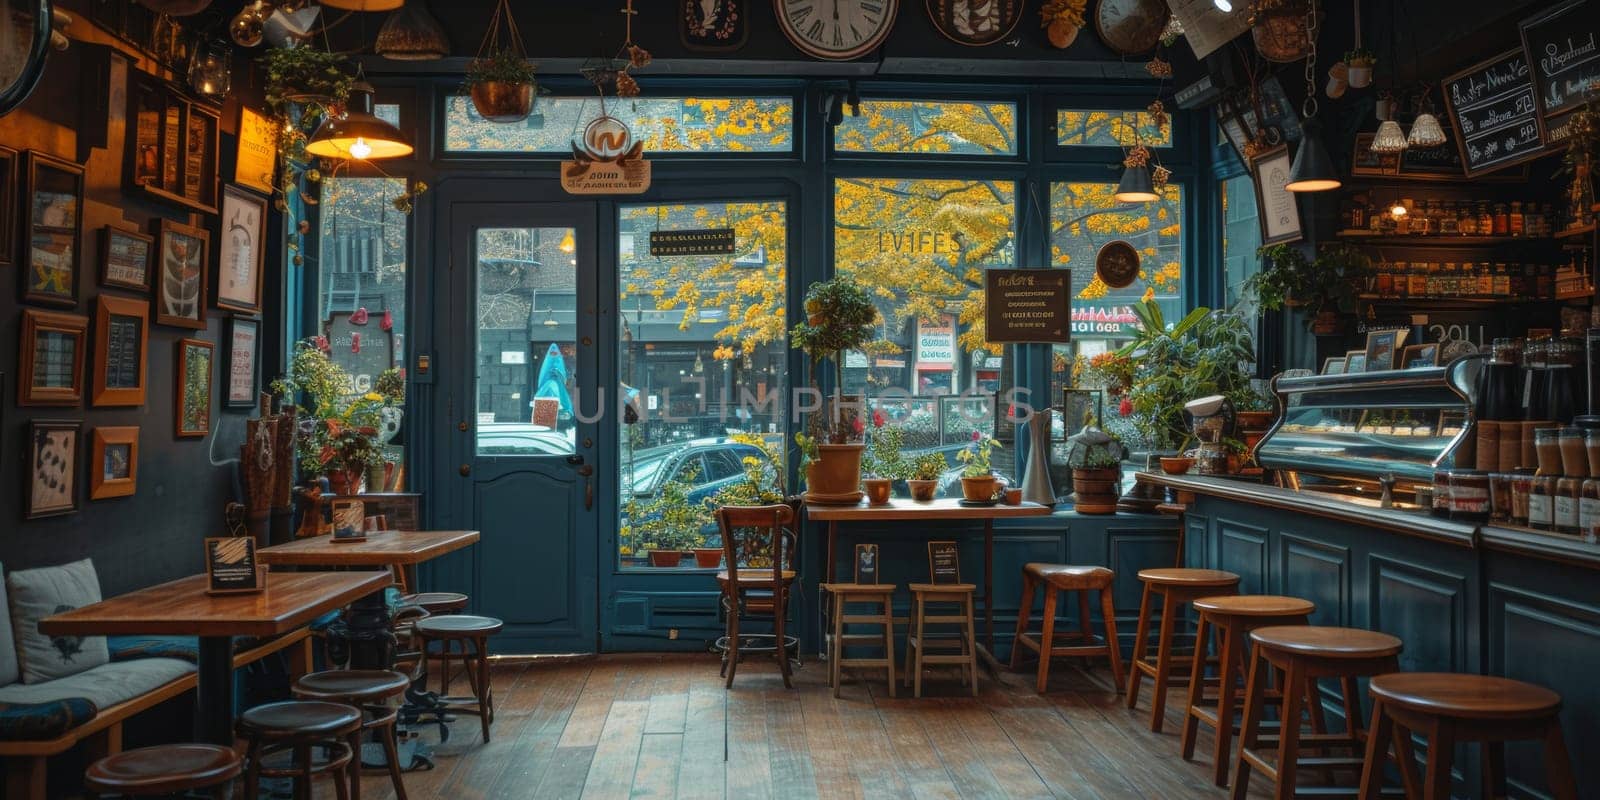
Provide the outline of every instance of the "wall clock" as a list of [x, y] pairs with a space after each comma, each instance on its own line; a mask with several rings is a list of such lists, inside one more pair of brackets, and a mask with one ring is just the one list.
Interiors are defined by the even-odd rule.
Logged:
[[774, 8], [784, 35], [801, 51], [815, 58], [826, 60], [848, 60], [856, 58], [879, 46], [886, 38], [892, 28], [897, 10], [897, 0], [774, 0]]
[[1102, 41], [1113, 50], [1123, 55], [1136, 55], [1150, 51], [1156, 46], [1166, 26], [1169, 13], [1166, 3], [1162, 0], [1100, 0], [1095, 15], [1096, 29]]
[[960, 44], [972, 46], [983, 46], [998, 42], [1010, 35], [1023, 14], [1023, 0], [926, 0], [928, 14], [937, 30], [947, 38]]

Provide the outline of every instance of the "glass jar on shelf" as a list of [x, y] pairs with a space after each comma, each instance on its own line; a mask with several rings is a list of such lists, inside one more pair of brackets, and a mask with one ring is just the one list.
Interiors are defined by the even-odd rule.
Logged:
[[1493, 216], [1490, 212], [1490, 207], [1488, 201], [1480, 201], [1477, 205], [1477, 235], [1482, 236], [1489, 236], [1494, 234], [1494, 225]]
[[1520, 201], [1513, 201], [1510, 205], [1510, 212], [1508, 216], [1508, 235], [1518, 237], [1524, 236], [1526, 232], [1522, 204]]
[[1460, 235], [1468, 236], [1477, 235], [1477, 218], [1469, 202], [1461, 202], [1457, 209], [1458, 219], [1457, 224]]
[[1443, 201], [1438, 217], [1437, 234], [1442, 235], [1460, 235], [1459, 222], [1456, 205], [1453, 201]]
[[1498, 236], [1506, 236], [1509, 232], [1509, 217], [1505, 203], [1496, 203], [1493, 207], [1493, 214], [1491, 218], [1491, 226], [1493, 235]]

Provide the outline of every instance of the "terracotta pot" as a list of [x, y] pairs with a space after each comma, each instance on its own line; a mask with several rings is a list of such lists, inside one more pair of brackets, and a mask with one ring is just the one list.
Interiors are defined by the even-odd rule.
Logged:
[[963, 497], [970, 502], [987, 502], [993, 499], [999, 482], [993, 475], [981, 477], [961, 477]]
[[1023, 492], [1021, 488], [1007, 488], [1003, 494], [1003, 502], [1007, 505], [1021, 505]]
[[722, 548], [696, 548], [693, 550], [697, 568], [706, 569], [714, 569], [720, 566], [723, 558], [723, 552]]
[[650, 563], [652, 567], [676, 567], [680, 565], [683, 553], [675, 550], [652, 550], [649, 554]]
[[824, 504], [853, 504], [859, 501], [862, 495], [860, 488], [860, 464], [865, 448], [864, 444], [819, 444], [819, 457], [808, 464], [806, 474], [807, 490], [805, 496], [808, 502]]
[[327, 474], [330, 490], [335, 495], [341, 496], [354, 495], [361, 491], [364, 474], [362, 470], [337, 470]]
[[885, 478], [865, 478], [863, 482], [869, 504], [875, 505], [883, 505], [889, 503], [892, 485], [892, 481]]
[[1160, 466], [1163, 472], [1172, 475], [1181, 475], [1186, 473], [1193, 467], [1194, 461], [1193, 457], [1180, 456], [1160, 457]]
[[1115, 514], [1117, 502], [1120, 496], [1120, 468], [1081, 469], [1073, 469], [1073, 484], [1075, 491], [1075, 501], [1074, 508], [1078, 513], [1093, 514]]
[[517, 122], [526, 118], [532, 110], [534, 84], [491, 81], [473, 84], [470, 88], [470, 97], [478, 114], [490, 122], [503, 123]]
[[938, 487], [938, 480], [917, 480], [913, 479], [907, 481], [911, 496], [914, 501], [925, 502], [933, 500]]
[[1070, 46], [1076, 39], [1082, 27], [1062, 21], [1054, 21], [1047, 28], [1047, 38], [1051, 45], [1059, 49], [1064, 49]]
[[1236, 413], [1236, 421], [1238, 429], [1242, 431], [1264, 431], [1270, 428], [1275, 416], [1275, 412], [1265, 411], [1242, 411]]

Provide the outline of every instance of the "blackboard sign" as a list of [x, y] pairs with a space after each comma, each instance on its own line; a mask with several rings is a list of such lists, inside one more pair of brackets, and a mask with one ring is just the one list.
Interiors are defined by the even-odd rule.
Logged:
[[1446, 141], [1442, 145], [1430, 148], [1410, 147], [1400, 153], [1397, 173], [1398, 177], [1431, 180], [1466, 180], [1466, 175], [1460, 150], [1456, 144], [1456, 135], [1447, 127], [1444, 131]]
[[874, 544], [858, 544], [855, 548], [855, 560], [854, 583], [864, 585], [874, 585], [878, 583], [878, 546]]
[[1565, 138], [1557, 132], [1565, 122], [1556, 120], [1582, 106], [1593, 84], [1600, 80], [1600, 3], [1592, 0], [1570, 0], [1544, 13], [1523, 21], [1520, 26], [1524, 48], [1528, 56], [1549, 140], [1553, 142]]
[[649, 253], [653, 256], [725, 255], [735, 253], [735, 231], [731, 228], [718, 228], [663, 231], [659, 230], [651, 231], [649, 235]]
[[931, 583], [938, 585], [960, 584], [959, 552], [957, 543], [953, 541], [930, 541], [928, 548]]
[[107, 347], [104, 367], [105, 373], [105, 387], [109, 389], [138, 389], [142, 380], [142, 336], [144, 320], [136, 316], [110, 314], [107, 323]]
[[986, 329], [984, 338], [990, 343], [1065, 343], [1070, 341], [1071, 319], [1071, 289], [1070, 272], [1065, 270], [1015, 269], [990, 269], [985, 272]]
[[207, 572], [209, 583], [208, 592], [213, 594], [258, 592], [265, 589], [257, 569], [254, 537], [245, 537], [205, 538]]
[[1466, 175], [1470, 177], [1539, 157], [1544, 149], [1544, 129], [1526, 53], [1519, 47], [1445, 78], [1442, 87], [1450, 120]]
[[331, 360], [345, 370], [352, 380], [351, 393], [358, 395], [373, 391], [374, 381], [386, 370], [396, 366], [392, 331], [384, 331], [372, 315], [361, 315], [365, 322], [357, 324], [352, 313], [333, 313], [325, 324], [324, 333], [329, 343]]

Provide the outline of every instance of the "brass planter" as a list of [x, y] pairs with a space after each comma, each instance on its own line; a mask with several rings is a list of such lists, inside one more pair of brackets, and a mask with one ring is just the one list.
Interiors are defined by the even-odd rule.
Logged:
[[473, 84], [470, 88], [470, 97], [477, 112], [486, 120], [498, 123], [513, 123], [525, 119], [533, 109], [534, 85], [530, 83], [520, 83], [492, 81]]

